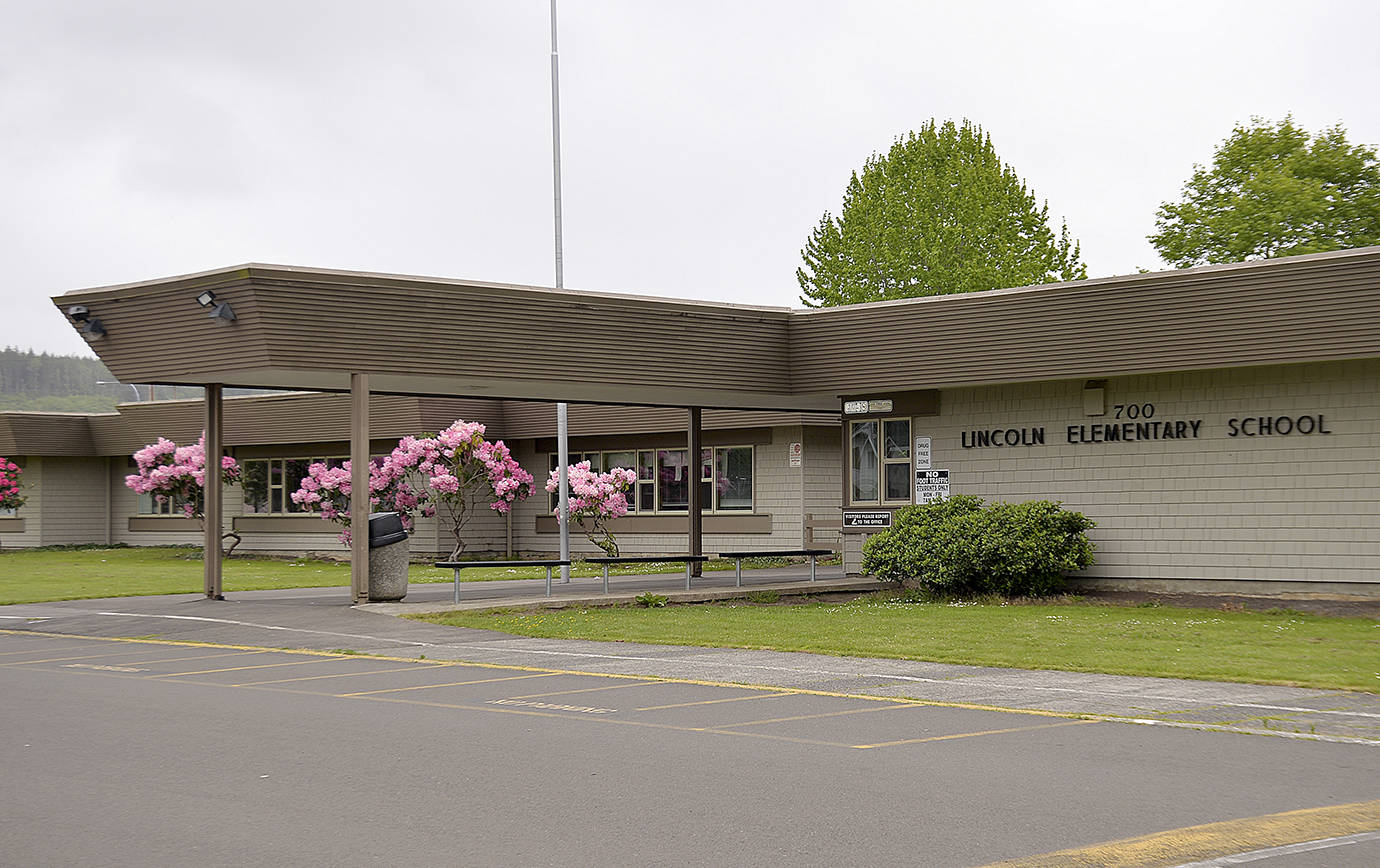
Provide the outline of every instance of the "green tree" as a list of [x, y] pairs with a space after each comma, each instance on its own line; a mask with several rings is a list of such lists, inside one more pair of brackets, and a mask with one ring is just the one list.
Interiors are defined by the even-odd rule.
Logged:
[[1148, 237], [1166, 263], [1181, 267], [1319, 252], [1380, 244], [1380, 169], [1374, 148], [1350, 145], [1340, 124], [1312, 138], [1288, 116], [1276, 126], [1256, 116], [1249, 126], [1238, 125], [1216, 150], [1211, 168], [1198, 165], [1183, 189], [1182, 202], [1164, 202], [1157, 212], [1156, 233]]
[[815, 307], [1020, 286], [1087, 278], [1078, 243], [1071, 240], [1065, 224], [1056, 235], [1049, 225], [1047, 204], [1041, 205], [1011, 167], [1000, 160], [984, 130], [966, 120], [960, 125], [932, 121], [895, 142], [887, 154], [873, 154], [848, 182], [839, 218], [826, 212], [801, 251], [805, 266], [796, 271], [804, 305]]

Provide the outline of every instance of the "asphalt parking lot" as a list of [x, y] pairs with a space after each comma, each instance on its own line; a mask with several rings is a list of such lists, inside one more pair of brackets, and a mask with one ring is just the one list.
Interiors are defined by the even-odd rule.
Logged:
[[[5, 632], [0, 633], [0, 688], [6, 737], [0, 750], [15, 807], [0, 824], [0, 841], [9, 864], [135, 865], [218, 864], [875, 864], [973, 866], [1211, 823], [1251, 820], [1254, 829], [1233, 829], [1236, 853], [1319, 839], [1361, 838], [1321, 849], [1261, 856], [1261, 865], [1372, 865], [1380, 863], [1380, 839], [1364, 836], [1380, 813], [1380, 754], [1372, 746], [1145, 727], [1028, 711], [1003, 712], [886, 698], [554, 669], [153, 641]], [[1060, 858], [1043, 864], [1113, 864]]]

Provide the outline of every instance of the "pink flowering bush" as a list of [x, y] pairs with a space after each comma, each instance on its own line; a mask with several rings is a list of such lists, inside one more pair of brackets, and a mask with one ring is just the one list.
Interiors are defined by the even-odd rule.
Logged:
[[[455, 542], [450, 558], [458, 558], [464, 549], [464, 528], [483, 500], [495, 512], [506, 515], [513, 504], [531, 495], [534, 479], [516, 463], [502, 441], [490, 442], [484, 438], [485, 425], [459, 420], [433, 437], [404, 437], [388, 456], [372, 460], [370, 471], [370, 507], [399, 513], [406, 528], [411, 531], [417, 516], [440, 515]], [[312, 464], [298, 491], [291, 495], [293, 501], [347, 527], [341, 541], [349, 542], [350, 461], [333, 469], [323, 464]]]
[[0, 509], [18, 509], [25, 501], [20, 488], [20, 479], [23, 470], [15, 463], [0, 456]]
[[[126, 476], [125, 484], [138, 494], [151, 494], [158, 503], [170, 502], [186, 516], [204, 522], [204, 490], [206, 472], [205, 437], [204, 433], [195, 445], [179, 446], [173, 441], [160, 437], [157, 442], [148, 445], [133, 454], [138, 473]], [[240, 469], [234, 458], [222, 455], [220, 462], [223, 484], [233, 484], [240, 479]], [[238, 534], [231, 532], [222, 537], [236, 540], [225, 554], [231, 553], [241, 539]]]
[[[636, 471], [624, 468], [614, 468], [602, 474], [591, 471], [590, 462], [583, 461], [567, 468], [569, 490], [568, 505], [570, 519], [576, 522], [589, 540], [611, 557], [618, 557], [619, 551], [615, 538], [608, 528], [608, 522], [627, 513], [627, 493], [637, 481]], [[545, 491], [554, 493], [559, 490], [559, 470], [552, 470]]]

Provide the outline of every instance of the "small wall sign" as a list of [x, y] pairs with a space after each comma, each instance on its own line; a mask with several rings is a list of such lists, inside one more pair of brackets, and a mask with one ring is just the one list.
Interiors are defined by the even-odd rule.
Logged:
[[864, 414], [868, 412], [868, 401], [863, 400], [861, 401], [844, 401], [844, 413], [849, 415]]
[[892, 511], [884, 510], [880, 511], [843, 511], [843, 528], [851, 528], [887, 529], [891, 527], [892, 521]]
[[801, 467], [803, 463], [803, 443], [799, 442], [792, 442], [788, 445], [789, 467]]
[[928, 436], [916, 436], [914, 444], [914, 469], [918, 471], [931, 469], [931, 454], [932, 438]]
[[946, 469], [940, 470], [916, 470], [915, 475], [915, 504], [927, 504], [950, 496], [950, 471]]

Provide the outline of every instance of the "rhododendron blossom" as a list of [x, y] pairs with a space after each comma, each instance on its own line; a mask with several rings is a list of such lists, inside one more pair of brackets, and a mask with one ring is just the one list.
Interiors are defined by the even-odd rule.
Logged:
[[[615, 467], [604, 473], [592, 472], [589, 460], [567, 467], [569, 517], [577, 523], [590, 541], [612, 557], [618, 557], [618, 546], [608, 527], [608, 522], [627, 513], [627, 493], [638, 479], [635, 470]], [[559, 491], [559, 470], [552, 470], [545, 489], [552, 493]]]
[[20, 488], [20, 479], [23, 471], [18, 465], [8, 459], [0, 457], [0, 509], [7, 510], [18, 509], [25, 501]]
[[[179, 447], [175, 442], [162, 437], [132, 454], [138, 472], [126, 476], [125, 484], [138, 494], [151, 494], [158, 503], [170, 502], [186, 516], [204, 522], [204, 490], [206, 475], [205, 436], [204, 431], [197, 443]], [[221, 456], [221, 479], [224, 484], [234, 484], [240, 479], [240, 466], [231, 456]], [[235, 539], [227, 554], [240, 542], [240, 536], [232, 531], [222, 537]]]
[[[459, 420], [433, 437], [403, 437], [387, 457], [372, 459], [370, 471], [370, 506], [399, 513], [406, 529], [413, 529], [416, 517], [441, 514], [455, 542], [451, 557], [456, 559], [464, 549], [463, 530], [480, 498], [489, 501], [488, 506], [499, 514], [508, 514], [512, 504], [531, 495], [534, 479], [513, 460], [503, 441], [491, 442], [484, 439], [485, 425]], [[351, 465], [349, 461], [335, 468], [312, 463], [297, 492], [291, 495], [293, 501], [345, 526], [341, 539], [348, 544], [350, 537], [350, 511]]]

